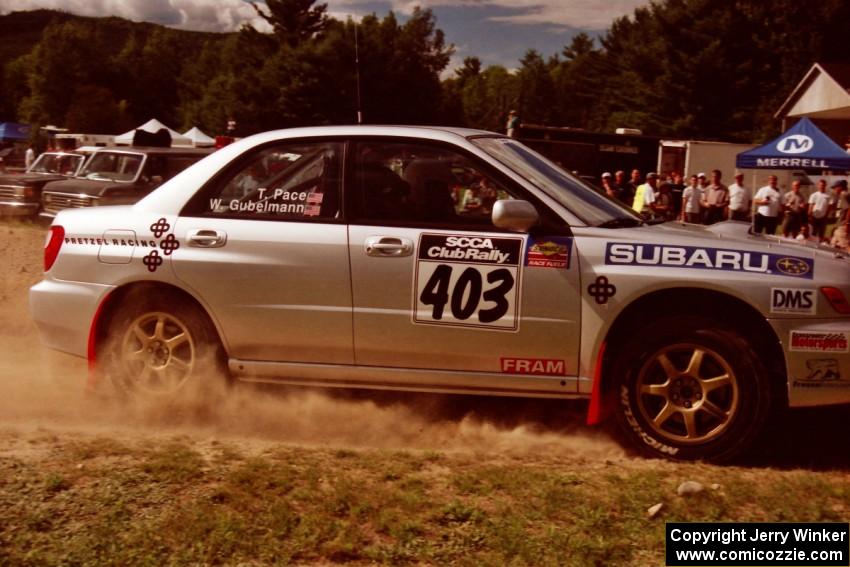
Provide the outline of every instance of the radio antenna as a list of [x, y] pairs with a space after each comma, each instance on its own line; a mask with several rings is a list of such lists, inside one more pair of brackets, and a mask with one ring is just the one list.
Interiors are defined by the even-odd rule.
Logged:
[[355, 20], [354, 25], [355, 51], [356, 88], [357, 92], [357, 124], [359, 125], [363, 123], [361, 94], [360, 67], [358, 33], [358, 24]]

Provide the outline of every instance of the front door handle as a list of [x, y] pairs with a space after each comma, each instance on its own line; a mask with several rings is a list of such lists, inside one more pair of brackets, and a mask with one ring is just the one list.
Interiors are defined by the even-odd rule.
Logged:
[[367, 255], [378, 257], [399, 257], [412, 255], [413, 249], [413, 244], [412, 240], [405, 238], [385, 236], [371, 236], [366, 239], [365, 244], [365, 251]]
[[187, 238], [189, 246], [204, 248], [215, 248], [224, 246], [227, 240], [227, 236], [224, 231], [205, 229], [195, 229], [188, 232]]

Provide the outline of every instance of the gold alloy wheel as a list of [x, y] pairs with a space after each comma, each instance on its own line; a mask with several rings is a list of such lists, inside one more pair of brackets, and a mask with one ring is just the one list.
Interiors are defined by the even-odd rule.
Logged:
[[170, 314], [163, 312], [149, 312], [138, 317], [129, 326], [125, 332], [121, 347], [121, 358], [125, 373], [125, 379], [128, 386], [148, 394], [164, 395], [176, 392], [190, 376], [196, 363], [197, 349], [191, 333], [182, 321]]
[[717, 353], [701, 345], [687, 344], [676, 344], [661, 349], [649, 358], [640, 370], [636, 385], [636, 400], [639, 411], [650, 427], [658, 434], [667, 440], [682, 444], [699, 444], [715, 440], [729, 427], [736, 415], [739, 404], [739, 389], [737, 377], [725, 359]]

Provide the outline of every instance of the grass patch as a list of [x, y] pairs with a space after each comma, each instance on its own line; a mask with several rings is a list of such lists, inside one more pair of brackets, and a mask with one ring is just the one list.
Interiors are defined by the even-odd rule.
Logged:
[[[850, 477], [843, 472], [757, 470], [626, 460], [614, 463], [580, 461], [576, 463], [543, 459], [370, 450], [316, 449], [280, 446], [261, 452], [206, 445], [188, 438], [168, 440], [115, 440], [101, 437], [66, 441], [40, 431], [32, 441], [51, 450], [30, 451], [27, 457], [0, 459], [0, 565], [74, 564], [95, 565], [270, 564], [350, 563], [354, 564], [575, 565], [663, 564], [664, 521], [844, 521], [850, 508]], [[708, 489], [687, 499], [676, 495], [677, 484], [687, 479], [701, 481]], [[666, 505], [660, 517], [648, 520], [646, 509], [659, 501]]]

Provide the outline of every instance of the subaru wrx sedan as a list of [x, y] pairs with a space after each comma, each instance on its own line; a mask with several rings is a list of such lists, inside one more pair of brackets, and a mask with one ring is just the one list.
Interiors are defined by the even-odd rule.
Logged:
[[217, 376], [236, 381], [509, 396], [589, 399], [589, 422], [612, 416], [635, 446], [653, 455], [677, 459], [727, 460], [749, 448], [762, 432], [769, 416], [782, 407], [850, 403], [850, 261], [834, 251], [746, 234], [746, 225], [723, 223], [709, 227], [678, 224], [651, 225], [515, 140], [487, 132], [444, 128], [351, 126], [281, 130], [240, 140], [190, 167], [132, 206], [59, 211], [45, 247], [45, 278], [31, 289], [31, 311], [46, 345], [89, 358], [97, 379], [132, 397], [161, 399], [212, 386]]

